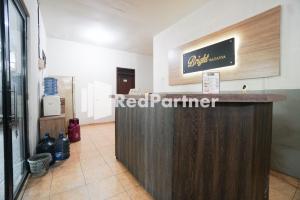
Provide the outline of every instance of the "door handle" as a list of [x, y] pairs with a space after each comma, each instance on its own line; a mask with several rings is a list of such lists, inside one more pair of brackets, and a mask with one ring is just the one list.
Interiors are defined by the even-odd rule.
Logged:
[[10, 114], [9, 118], [12, 122], [16, 121], [16, 97], [15, 86], [14, 89], [11, 89], [7, 91], [11, 94], [9, 95], [13, 94], [13, 102], [12, 104], [14, 108], [13, 109], [14, 111]]
[[[13, 86], [13, 89], [8, 90], [11, 96], [13, 93], [13, 98], [10, 99], [13, 99], [12, 106], [13, 104], [13, 109], [12, 109], [13, 111], [8, 118], [9, 118], [9, 123], [10, 127], [13, 127], [13, 125], [18, 126], [18, 122], [17, 105], [17, 99], [16, 86]], [[16, 136], [18, 136], [18, 133], [16, 128]]]
[[14, 104], [14, 110], [13, 108], [14, 112], [14, 117], [13, 115], [14, 119], [14, 123], [16, 127], [15, 130], [15, 136], [17, 139], [18, 135], [18, 117], [17, 102], [17, 92], [15, 84], [13, 87], [14, 99], [13, 106]]

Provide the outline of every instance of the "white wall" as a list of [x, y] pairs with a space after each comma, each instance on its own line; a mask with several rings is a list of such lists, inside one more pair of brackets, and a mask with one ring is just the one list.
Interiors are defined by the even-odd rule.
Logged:
[[110, 121], [114, 121], [114, 111], [112, 110], [113, 115], [97, 120], [92, 117], [88, 117], [87, 112], [81, 112], [81, 93], [82, 89], [87, 88], [89, 83], [92, 83], [96, 81], [110, 85], [112, 88], [112, 94], [116, 92], [116, 67], [132, 68], [136, 69], [136, 88], [139, 88], [144, 91], [152, 91], [153, 87], [152, 62], [152, 56], [141, 55], [127, 52], [114, 50], [86, 44], [62, 40], [52, 38], [48, 38], [47, 42], [47, 75], [70, 76], [75, 76], [75, 88], [76, 114], [80, 119], [82, 124]]
[[279, 77], [254, 79], [235, 81], [223, 81], [221, 84], [221, 90], [240, 90], [243, 84], [247, 84], [249, 90], [280, 89], [300, 89], [300, 59], [298, 59], [300, 48], [300, 1], [298, 0], [235, 0], [211, 0], [196, 11], [154, 37], [154, 53], [153, 57], [154, 71], [154, 92], [201, 92], [202, 89], [201, 84], [196, 84], [180, 86], [168, 86], [168, 51], [183, 44], [219, 30], [267, 10], [281, 4], [282, 6], [281, 50], [281, 74]]
[[[38, 69], [38, 19], [37, 10], [38, 6], [36, 0], [24, 0], [25, 5], [27, 10], [30, 15], [28, 19], [28, 39], [27, 43], [28, 57], [28, 105], [29, 117], [28, 121], [29, 127], [29, 144], [30, 154], [32, 155], [35, 151], [36, 146], [38, 142], [39, 137], [38, 124], [38, 120], [40, 116], [40, 107], [41, 91], [40, 84], [43, 77], [43, 71]], [[40, 28], [41, 28], [41, 43], [45, 44], [46, 37], [43, 22]], [[41, 22], [43, 21], [42, 16], [40, 19]], [[46, 47], [44, 46], [41, 48], [46, 49]]]

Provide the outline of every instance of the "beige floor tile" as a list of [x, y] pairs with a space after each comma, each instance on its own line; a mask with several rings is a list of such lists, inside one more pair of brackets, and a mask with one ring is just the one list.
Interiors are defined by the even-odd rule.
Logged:
[[276, 177], [272, 176], [270, 176], [270, 195], [270, 200], [291, 200], [293, 197], [296, 191], [296, 187], [293, 186], [288, 183], [284, 182], [280, 179]]
[[30, 177], [30, 178], [27, 184], [26, 189], [29, 189], [33, 187], [44, 185], [50, 186], [52, 181], [52, 174], [53, 173], [49, 172], [47, 174], [41, 177]]
[[299, 188], [296, 192], [295, 196], [294, 196], [293, 200], [300, 200], [300, 191]]
[[93, 140], [95, 145], [97, 149], [99, 149], [106, 146], [113, 145], [114, 143], [115, 142], [111, 140], [106, 138], [94, 138]]
[[55, 194], [73, 189], [77, 187], [84, 186], [85, 184], [85, 180], [83, 175], [67, 175], [65, 176], [57, 177], [53, 177], [53, 179], [51, 187], [51, 194]]
[[[96, 200], [106, 199], [117, 200], [148, 200], [153, 198], [139, 185], [137, 180], [131, 175], [123, 165], [116, 160], [115, 155], [115, 136], [114, 123], [109, 124], [89, 126], [85, 126], [81, 128], [82, 140], [79, 142], [71, 144], [71, 157], [67, 160], [57, 164], [53, 167], [51, 167], [50, 171], [46, 176], [37, 178], [30, 178], [23, 197], [24, 200], [50, 200], [48, 199], [74, 200], [89, 199], [89, 197]], [[270, 180], [270, 200], [293, 200], [300, 200], [300, 194], [299, 189], [296, 193], [296, 180], [282, 175], [273, 171]]]
[[269, 192], [269, 200], [292, 200], [293, 195], [289, 195], [291, 194], [287, 195], [287, 194], [283, 192], [278, 190], [270, 189]]
[[119, 194], [111, 198], [108, 198], [108, 200], [131, 200], [127, 192], [125, 192], [120, 194]]
[[87, 184], [96, 181], [100, 181], [106, 178], [110, 177], [114, 175], [113, 173], [107, 164], [100, 166], [96, 169], [87, 170], [83, 170], [85, 180]]
[[86, 152], [82, 152], [79, 154], [80, 160], [83, 160], [92, 159], [96, 157], [101, 156], [101, 154], [95, 149], [96, 150]]
[[95, 146], [91, 143], [86, 144], [78, 143], [72, 147], [75, 149], [73, 150], [77, 152], [78, 153], [89, 152], [96, 151], [97, 150]]
[[81, 176], [83, 175], [82, 170], [80, 166], [80, 163], [76, 164], [76, 166], [68, 166], [71, 168], [66, 167], [62, 168], [54, 168], [52, 172], [53, 176], [53, 179], [59, 178], [63, 176]]
[[80, 161], [82, 169], [86, 171], [87, 170], [97, 169], [100, 167], [98, 166], [106, 165], [106, 163], [102, 157], [103, 156], [99, 155], [98, 156], [91, 158], [87, 159], [83, 159]]
[[45, 183], [41, 184], [35, 184], [34, 186], [32, 185], [31, 187], [27, 188], [26, 189], [24, 193], [23, 198], [24, 199], [28, 200], [29, 199], [37, 199], [48, 198], [50, 194], [51, 183]]
[[118, 162], [118, 161], [115, 156], [114, 154], [114, 156], [110, 156], [102, 155], [102, 156], [106, 163], [114, 163]]
[[42, 196], [36, 195], [38, 196], [25, 196], [21, 199], [24, 200], [49, 200], [50, 199], [49, 196]]
[[115, 145], [106, 145], [108, 146], [103, 146], [99, 147], [99, 150], [102, 151], [108, 150], [109, 151], [115, 151]]
[[83, 147], [78, 147], [77, 152], [78, 154], [79, 152], [79, 156], [81, 153], [98, 152], [97, 151], [96, 147], [92, 146], [81, 146]]
[[27, 189], [26, 190], [23, 195], [23, 199], [32, 199], [41, 198], [45, 198], [49, 197], [50, 193], [50, 191], [51, 185], [47, 186], [48, 187], [44, 186], [37, 186]]
[[78, 157], [77, 153], [73, 154], [71, 154], [69, 158], [66, 160], [62, 161], [58, 161], [51, 167], [55, 168], [59, 168], [67, 166], [70, 167], [71, 164], [73, 166], [80, 161], [79, 156]]
[[115, 138], [109, 137], [107, 137], [108, 144], [109, 142], [110, 144], [111, 145], [115, 145]]
[[128, 172], [123, 173], [119, 174], [116, 176], [121, 183], [125, 190], [128, 190], [133, 188], [139, 186], [139, 184], [137, 180], [136, 180], [134, 176], [133, 176]]
[[108, 164], [112, 171], [115, 175], [118, 174], [123, 173], [121, 172], [126, 172], [127, 170], [127, 168], [121, 163], [117, 161], [118, 162], [109, 162]]
[[71, 144], [70, 147], [70, 153], [71, 155], [77, 153], [77, 149]]
[[145, 191], [142, 187], [138, 186], [136, 187], [135, 187], [127, 191], [131, 199], [132, 200], [153, 200], [153, 199], [149, 193]]
[[59, 168], [74, 168], [79, 166], [79, 161], [80, 161], [78, 156], [75, 152], [75, 154], [71, 154], [71, 155], [68, 160], [62, 161], [58, 161], [52, 166], [51, 167], [52, 169]]
[[73, 153], [70, 153], [70, 155], [69, 159], [68, 159], [65, 161], [63, 161], [67, 163], [71, 162], [75, 162], [79, 161], [80, 158], [77, 152]]
[[91, 199], [89, 197], [88, 191], [86, 186], [81, 186], [65, 192], [60, 193], [53, 195], [50, 196], [50, 200], [87, 200]]
[[110, 145], [106, 146], [100, 146], [98, 149], [97, 147], [98, 151], [102, 154], [100, 155], [109, 156], [115, 156], [115, 145]]
[[89, 193], [90, 196], [92, 200], [98, 200], [105, 199], [116, 196], [117, 195], [126, 191], [124, 189], [118, 180], [115, 176], [112, 177], [104, 179], [101, 181], [97, 181], [87, 185]]
[[70, 144], [71, 148], [75, 148], [76, 149], [86, 145], [87, 142], [85, 140], [81, 139], [81, 141], [76, 143], [72, 143]]
[[287, 183], [288, 183], [293, 186], [296, 187], [298, 186], [298, 179], [285, 175], [276, 171], [273, 171], [273, 169], [270, 173], [271, 176], [278, 178]]
[[101, 155], [101, 156], [106, 157], [111, 157], [115, 158], [115, 152], [109, 152], [111, 153], [107, 152], [103, 152], [99, 151]]

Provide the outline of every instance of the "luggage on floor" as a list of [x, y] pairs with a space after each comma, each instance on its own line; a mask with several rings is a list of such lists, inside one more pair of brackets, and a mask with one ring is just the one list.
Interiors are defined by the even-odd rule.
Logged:
[[80, 130], [79, 119], [77, 118], [73, 118], [75, 119], [71, 119], [69, 120], [68, 133], [68, 137], [71, 143], [72, 142], [76, 142], [81, 140]]

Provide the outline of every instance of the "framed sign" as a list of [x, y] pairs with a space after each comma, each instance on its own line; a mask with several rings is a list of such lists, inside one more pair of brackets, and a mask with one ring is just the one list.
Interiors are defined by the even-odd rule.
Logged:
[[183, 54], [183, 72], [184, 74], [191, 73], [199, 71], [203, 71], [217, 68], [231, 66], [235, 64], [235, 41], [234, 37], [229, 39], [221, 42], [190, 52]]

